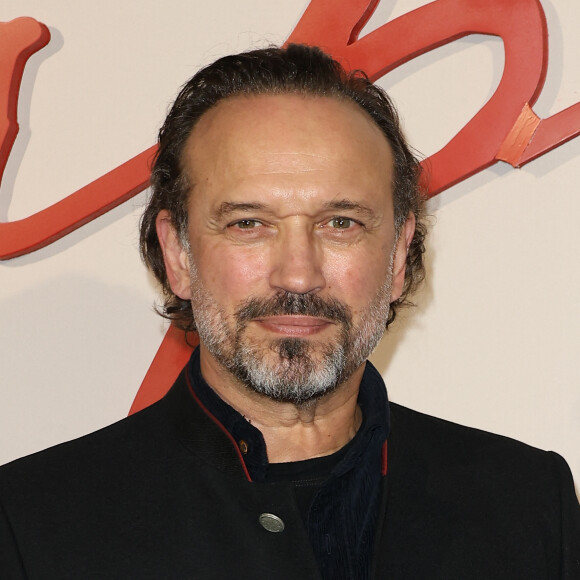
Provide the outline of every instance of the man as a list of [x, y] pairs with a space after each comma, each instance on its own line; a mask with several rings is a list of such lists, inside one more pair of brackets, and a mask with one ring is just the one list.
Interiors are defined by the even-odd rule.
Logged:
[[420, 167], [403, 139], [391, 101], [360, 74], [348, 75], [318, 48], [294, 47], [256, 51], [219, 60], [190, 79], [178, 97], [160, 133], [159, 151], [152, 174], [152, 196], [142, 221], [142, 253], [165, 292], [164, 314], [187, 331], [198, 330], [201, 344], [167, 396], [157, 404], [100, 432], [5, 466], [1, 472], [0, 577], [5, 578], [134, 578], [515, 579], [580, 578], [580, 511], [567, 465], [560, 457], [499, 437], [452, 424], [388, 403], [382, 378], [366, 360], [408, 295], [421, 280], [424, 230], [418, 181]]

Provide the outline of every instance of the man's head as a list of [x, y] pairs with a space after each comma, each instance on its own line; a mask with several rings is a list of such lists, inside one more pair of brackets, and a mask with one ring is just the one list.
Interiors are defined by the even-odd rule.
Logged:
[[347, 75], [336, 62], [313, 47], [291, 46], [287, 49], [267, 49], [221, 59], [192, 78], [180, 93], [160, 133], [160, 146], [152, 177], [153, 194], [142, 223], [141, 241], [144, 258], [161, 282], [166, 294], [165, 314], [187, 330], [198, 328], [203, 349], [240, 380], [278, 399], [299, 402], [325, 393], [361, 366], [394, 316], [395, 310], [422, 277], [423, 226], [419, 223], [421, 204], [417, 183], [418, 165], [402, 137], [394, 109], [387, 97], [361, 74]]

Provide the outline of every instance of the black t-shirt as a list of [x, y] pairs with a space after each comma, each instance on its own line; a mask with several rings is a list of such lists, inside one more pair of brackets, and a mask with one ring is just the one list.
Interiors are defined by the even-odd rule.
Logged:
[[289, 482], [293, 484], [296, 499], [305, 527], [307, 527], [309, 510], [316, 492], [320, 489], [334, 468], [345, 456], [353, 440], [331, 455], [299, 461], [284, 463], [269, 463], [266, 475], [265, 482]]

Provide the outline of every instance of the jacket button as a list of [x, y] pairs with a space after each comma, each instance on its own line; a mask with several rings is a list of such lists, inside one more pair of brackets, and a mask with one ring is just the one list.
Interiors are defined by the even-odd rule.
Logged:
[[245, 455], [248, 453], [248, 445], [245, 440], [240, 440], [239, 443], [239, 448], [242, 454]]
[[262, 513], [258, 519], [263, 528], [270, 532], [276, 533], [284, 531], [285, 526], [283, 520], [277, 516], [273, 514], [269, 513]]

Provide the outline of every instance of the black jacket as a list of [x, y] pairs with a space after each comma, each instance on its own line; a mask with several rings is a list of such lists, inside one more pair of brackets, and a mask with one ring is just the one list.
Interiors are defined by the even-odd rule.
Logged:
[[[240, 579], [310, 580], [320, 577], [290, 485], [249, 482], [236, 445], [190, 396], [183, 373], [165, 398], [143, 411], [91, 435], [14, 462], [0, 469], [0, 579], [22, 579]], [[556, 454], [540, 451], [509, 439], [460, 426], [391, 404], [391, 434], [388, 441], [388, 474], [383, 479], [382, 504], [376, 539], [374, 579], [517, 580], [580, 579], [580, 510], [567, 464]], [[271, 533], [257, 522], [262, 513], [274, 513], [286, 523], [283, 533]]]

